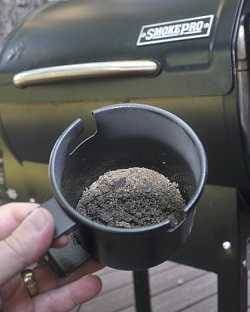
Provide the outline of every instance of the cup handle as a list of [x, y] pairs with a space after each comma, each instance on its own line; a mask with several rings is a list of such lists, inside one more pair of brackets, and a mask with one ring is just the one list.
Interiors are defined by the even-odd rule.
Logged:
[[[65, 276], [71, 273], [86, 262], [91, 258], [90, 254], [79, 245], [72, 237], [69, 244], [65, 247], [61, 249], [57, 249], [53, 248], [49, 249], [44, 259], [51, 268], [54, 271], [60, 276]], [[58, 204], [56, 200], [52, 198], [40, 206], [49, 210], [52, 215], [54, 219], [55, 225], [55, 239], [65, 234], [71, 233], [77, 230], [76, 227], [76, 223], [71, 219], [68, 216], [64, 211]]]
[[76, 224], [63, 210], [59, 205], [54, 197], [46, 202], [41, 205], [44, 209], [45, 208], [50, 211], [54, 219], [55, 225], [55, 231], [54, 238], [56, 239], [65, 234], [67, 234], [73, 231], [76, 226]]

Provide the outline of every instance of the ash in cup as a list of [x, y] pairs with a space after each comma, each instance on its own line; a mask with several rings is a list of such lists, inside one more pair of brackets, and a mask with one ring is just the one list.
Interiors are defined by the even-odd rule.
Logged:
[[136, 167], [131, 167], [133, 168], [113, 170], [107, 172], [100, 176], [97, 180], [84, 190], [78, 203], [76, 209], [80, 214], [98, 223], [110, 226], [122, 228], [133, 228], [156, 224], [168, 219], [176, 226], [181, 217], [185, 203], [178, 186], [177, 182], [171, 182], [168, 178], [156, 171], [151, 169]]
[[68, 158], [64, 173], [62, 186], [64, 195], [70, 204], [81, 214], [89, 219], [105, 225], [122, 228], [136, 228], [155, 224], [169, 219], [172, 230], [185, 218], [183, 210], [195, 190], [194, 178], [188, 165], [178, 153], [155, 142], [140, 138], [139, 140], [117, 141], [111, 144], [93, 146]]

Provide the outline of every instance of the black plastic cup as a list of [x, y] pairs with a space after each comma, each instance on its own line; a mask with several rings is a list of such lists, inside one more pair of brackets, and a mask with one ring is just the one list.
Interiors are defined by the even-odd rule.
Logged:
[[[155, 107], [138, 104], [121, 104], [102, 108], [93, 112], [96, 123], [96, 133], [79, 144], [79, 139], [84, 129], [83, 119], [78, 119], [69, 126], [58, 139], [52, 151], [49, 166], [49, 174], [55, 200], [45, 205], [54, 216], [56, 227], [55, 238], [71, 231], [77, 224], [81, 243], [90, 255], [105, 265], [122, 270], [144, 270], [157, 265], [167, 260], [184, 244], [191, 232], [196, 205], [204, 187], [207, 174], [207, 164], [206, 155], [202, 144], [192, 129], [182, 120], [173, 114]], [[182, 194], [186, 201], [186, 205], [182, 213], [182, 217], [178, 224], [173, 225], [171, 217], [160, 223], [138, 228], [128, 229], [118, 228], [99, 224], [79, 214], [75, 209], [83, 188], [89, 185], [96, 180], [98, 176], [109, 170], [130, 167], [148, 167], [167, 175], [178, 183]]]

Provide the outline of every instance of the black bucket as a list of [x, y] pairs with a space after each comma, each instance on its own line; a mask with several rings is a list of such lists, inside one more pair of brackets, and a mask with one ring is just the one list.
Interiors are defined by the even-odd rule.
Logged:
[[[94, 112], [97, 130], [95, 134], [79, 144], [79, 138], [84, 128], [84, 123], [80, 118], [72, 123], [59, 138], [52, 152], [49, 167], [51, 184], [53, 189], [55, 199], [58, 205], [52, 205], [50, 209], [55, 218], [56, 228], [56, 237], [70, 231], [77, 223], [81, 242], [92, 257], [105, 265], [122, 270], [143, 270], [159, 264], [167, 260], [179, 248], [183, 245], [191, 232], [195, 208], [204, 186], [207, 174], [207, 164], [205, 151], [199, 139], [192, 129], [182, 120], [176, 116], [162, 109], [140, 104], [121, 104], [102, 108]], [[183, 210], [183, 219], [174, 227], [169, 218], [160, 223], [142, 227], [127, 229], [112, 227], [97, 223], [79, 214], [75, 209], [84, 187], [88, 187], [101, 175], [110, 170], [133, 167], [137, 166], [153, 169], [169, 177], [171, 181], [177, 182], [186, 204]]]

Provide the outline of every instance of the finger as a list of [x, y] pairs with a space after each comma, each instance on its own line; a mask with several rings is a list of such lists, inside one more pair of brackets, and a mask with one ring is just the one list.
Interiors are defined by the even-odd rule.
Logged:
[[51, 247], [54, 248], [62, 248], [66, 246], [70, 241], [70, 240], [69, 236], [65, 235], [59, 238], [54, 241]]
[[62, 286], [70, 282], [72, 282], [82, 277], [93, 273], [99, 270], [103, 266], [98, 263], [92, 260], [90, 260], [84, 265], [79, 269], [68, 277], [59, 279], [56, 273], [53, 272], [48, 265], [43, 265], [36, 268], [35, 273], [36, 280], [38, 281], [39, 293], [41, 293], [55, 288], [59, 286]]
[[[7, 204], [0, 207], [0, 218], [1, 222], [0, 231], [0, 240], [4, 239], [12, 233], [17, 227], [25, 218], [25, 217], [35, 209], [41, 207], [37, 204], [23, 203], [10, 203], [12, 204]], [[54, 248], [58, 248], [65, 247], [69, 242], [69, 237], [65, 235], [64, 235], [53, 242], [52, 247]]]
[[27, 216], [15, 231], [8, 237], [4, 240], [0, 242], [0, 286], [16, 274], [24, 269], [29, 265], [37, 261], [48, 249], [52, 242], [54, 230], [54, 223], [51, 214], [46, 209], [40, 208], [39, 209], [35, 209], [29, 214]]
[[[0, 211], [0, 218], [1, 222], [0, 227], [0, 240], [2, 240], [9, 236], [27, 216], [30, 213], [35, 209], [41, 207], [37, 204], [23, 203], [10, 203], [12, 204], [8, 204], [1, 206]], [[69, 237], [65, 235], [58, 239], [53, 242], [52, 247], [55, 248], [61, 248], [66, 246], [69, 242]]]
[[88, 276], [80, 279], [72, 283], [66, 285], [60, 288], [49, 291], [34, 298], [34, 303], [35, 311], [44, 312], [50, 311], [57, 312], [65, 312], [70, 311], [78, 305], [88, 301], [94, 297], [100, 292], [101, 288], [101, 281], [98, 277], [94, 276]]
[[73, 272], [68, 276], [63, 279], [61, 283], [63, 284], [74, 281], [78, 279], [83, 276], [94, 273], [102, 269], [104, 266], [98, 262], [92, 259], [85, 263]]
[[49, 290], [51, 290], [57, 288], [59, 284], [59, 279], [56, 273], [52, 271], [50, 267], [46, 265], [44, 265], [35, 269], [35, 278], [37, 282], [39, 293], [43, 293]]
[[0, 240], [2, 240], [9, 236], [18, 226], [34, 209], [38, 208], [38, 204], [22, 203], [10, 203], [12, 204], [7, 204], [0, 207]]

